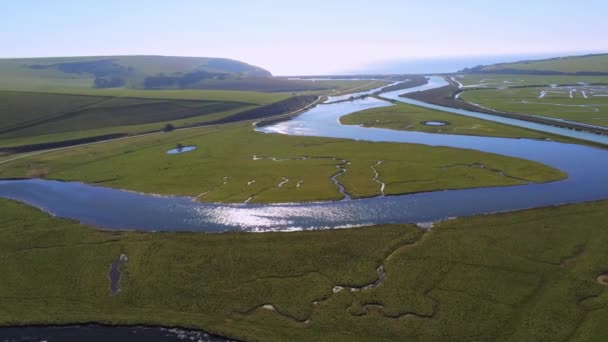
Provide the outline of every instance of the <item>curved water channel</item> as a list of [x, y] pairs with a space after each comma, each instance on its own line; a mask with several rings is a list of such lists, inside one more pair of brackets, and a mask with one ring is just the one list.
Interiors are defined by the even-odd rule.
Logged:
[[[552, 183], [430, 192], [417, 194], [325, 202], [278, 204], [221, 204], [199, 203], [188, 197], [172, 197], [154, 196], [78, 183], [43, 180], [0, 180], [0, 196], [27, 203], [61, 217], [72, 218], [87, 224], [110, 229], [120, 229], [217, 232], [234, 230], [253, 231], [282, 231], [348, 227], [388, 223], [416, 223], [431, 222], [453, 217], [604, 199], [608, 198], [608, 150], [580, 145], [525, 139], [516, 139], [435, 134], [341, 125], [338, 120], [341, 116], [364, 109], [392, 105], [386, 101], [370, 97], [353, 101], [319, 105], [290, 120], [259, 128], [259, 132], [356, 139], [371, 141], [414, 143], [472, 149], [532, 160], [558, 168], [568, 173], [568, 179]], [[411, 89], [382, 94], [383, 97], [465, 115], [489, 119], [580, 138], [585, 133], [527, 122], [467, 111], [428, 104], [399, 97], [403, 93], [437, 87], [446, 84], [442, 78], [431, 77], [429, 84]], [[608, 143], [608, 137], [588, 133], [594, 141]]]

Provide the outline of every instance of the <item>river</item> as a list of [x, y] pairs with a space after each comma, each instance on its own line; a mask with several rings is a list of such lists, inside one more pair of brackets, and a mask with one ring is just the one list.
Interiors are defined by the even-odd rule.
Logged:
[[[189, 197], [154, 196], [78, 183], [36, 179], [28, 180], [0, 180], [0, 196], [24, 202], [60, 217], [75, 219], [87, 224], [108, 229], [130, 229], [150, 231], [201, 231], [208, 232], [239, 231], [282, 231], [339, 228], [388, 223], [414, 223], [438, 221], [452, 217], [463, 216], [603, 199], [608, 198], [608, 183], [604, 172], [608, 167], [608, 150], [588, 146], [547, 141], [423, 133], [340, 125], [339, 117], [357, 111], [392, 104], [372, 97], [351, 101], [319, 105], [290, 120], [259, 128], [259, 132], [297, 135], [348, 138], [360, 140], [411, 143], [472, 149], [532, 160], [552, 166], [568, 173], [568, 179], [552, 183], [442, 191], [406, 195], [326, 202], [269, 204], [216, 204], [195, 202]], [[436, 78], [431, 78], [431, 83], [408, 91], [424, 90], [444, 85]], [[412, 101], [396, 96], [407, 91], [401, 90], [382, 95], [406, 102]], [[545, 126], [547, 130], [554, 132], [557, 127]], [[577, 134], [582, 133], [564, 129], [565, 133]], [[439, 107], [452, 112], [461, 110]], [[539, 125], [523, 121], [528, 125]]]
[[[30, 180], [0, 180], [0, 196], [24, 202], [58, 216], [75, 219], [84, 223], [108, 229], [133, 229], [149, 231], [170, 230], [216, 232], [236, 230], [245, 231], [283, 231], [328, 228], [342, 228], [373, 224], [405, 222], [426, 223], [453, 217], [603, 199], [608, 198], [608, 183], [605, 171], [608, 167], [608, 150], [587, 146], [535, 140], [433, 134], [341, 125], [338, 120], [341, 116], [364, 109], [392, 105], [388, 102], [370, 97], [353, 101], [320, 105], [290, 120], [259, 128], [259, 132], [296, 135], [344, 138], [372, 141], [386, 141], [466, 148], [533, 160], [558, 168], [568, 173], [566, 180], [543, 184], [442, 191], [407, 195], [327, 202], [280, 204], [211, 204], [194, 202], [190, 197], [174, 197], [154, 196], [78, 183], [34, 179]], [[0, 328], [0, 336], [9, 341], [26, 341], [28, 336], [38, 340], [76, 341], [83, 337], [130, 341], [142, 336], [147, 341], [173, 341], [202, 335], [204, 341], [226, 341], [200, 332], [188, 332], [159, 328], [115, 328], [94, 326], [57, 327]], [[442, 85], [442, 81], [431, 77], [431, 82], [425, 86], [383, 94], [384, 97], [410, 103], [421, 104], [416, 101], [397, 97], [405, 92], [428, 89]], [[427, 107], [483, 118], [488, 114], [476, 113], [421, 103]], [[575, 136], [580, 132], [566, 130], [557, 133]], [[553, 132], [556, 127], [540, 125], [540, 129]], [[527, 126], [536, 124], [524, 122]]]

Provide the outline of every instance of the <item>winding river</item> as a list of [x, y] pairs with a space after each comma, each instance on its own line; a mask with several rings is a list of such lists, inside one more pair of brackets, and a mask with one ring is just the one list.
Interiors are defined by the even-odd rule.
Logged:
[[[0, 180], [0, 196], [27, 203], [58, 216], [75, 219], [85, 223], [108, 229], [173, 230], [216, 232], [235, 230], [252, 231], [283, 231], [328, 228], [341, 228], [372, 224], [404, 222], [426, 223], [453, 217], [603, 199], [608, 198], [608, 150], [585, 146], [546, 141], [434, 134], [340, 125], [339, 118], [344, 115], [365, 109], [392, 105], [388, 102], [369, 97], [353, 101], [320, 105], [290, 120], [259, 128], [260, 132], [296, 135], [347, 138], [372, 141], [399, 142], [472, 149], [537, 161], [564, 170], [569, 176], [566, 180], [544, 184], [443, 191], [407, 195], [329, 202], [282, 204], [210, 204], [194, 202], [192, 198], [154, 196], [78, 183], [43, 180]], [[55, 340], [78, 341], [85, 337], [97, 336], [118, 341], [175, 341], [179, 340], [228, 341], [222, 338], [199, 332], [174, 329], [133, 327], [109, 327], [91, 325], [66, 327], [28, 327], [0, 328], [0, 335], [13, 340]], [[429, 84], [416, 88], [381, 94], [386, 98], [451, 112], [588, 140], [608, 145], [608, 137], [462, 110], [438, 106], [399, 97], [403, 93], [446, 85], [442, 78], [431, 77]]]
[[[434, 134], [340, 125], [339, 116], [374, 107], [391, 106], [389, 102], [370, 97], [353, 101], [319, 105], [290, 120], [256, 129], [261, 132], [308, 136], [344, 138], [373, 141], [413, 143], [471, 149], [537, 161], [565, 171], [570, 176], [566, 180], [542, 184], [440, 191], [398, 196], [383, 196], [372, 198], [324, 202], [276, 204], [215, 204], [194, 202], [192, 198], [155, 196], [71, 182], [43, 180], [0, 180], [0, 197], [9, 198], [29, 204], [60, 217], [72, 218], [87, 224], [109, 229], [223, 232], [236, 230], [257, 232], [341, 228], [384, 223], [425, 223], [455, 217], [603, 199], [608, 198], [608, 178], [605, 172], [608, 168], [608, 150], [586, 146], [548, 141]], [[484, 114], [427, 104], [399, 97], [403, 93], [434, 88], [446, 84], [442, 78], [432, 76], [425, 86], [381, 94], [387, 98], [466, 115], [490, 119], [494, 121], [513, 120]], [[583, 138], [588, 134], [593, 141], [608, 144], [608, 137], [522, 121], [513, 123], [554, 133]]]

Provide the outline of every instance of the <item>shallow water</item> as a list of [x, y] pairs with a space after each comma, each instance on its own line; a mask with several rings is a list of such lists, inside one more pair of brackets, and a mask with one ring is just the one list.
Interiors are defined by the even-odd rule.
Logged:
[[185, 147], [175, 148], [167, 151], [167, 154], [179, 154], [189, 152], [197, 149], [197, 147], [195, 146], [183, 146]]
[[608, 135], [601, 135], [559, 127], [537, 123], [494, 115], [442, 106], [402, 97], [399, 95], [416, 91], [421, 91], [448, 85], [444, 78], [436, 76], [430, 76], [428, 84], [418, 87], [394, 92], [382, 93], [381, 97], [401, 102], [461, 115], [478, 118], [490, 121], [508, 124], [514, 126], [532, 129], [587, 141], [608, 145]]
[[54, 326], [46, 327], [42, 326], [22, 327], [0, 328], [0, 341], [17, 342], [37, 342], [41, 341], [56, 342], [80, 342], [84, 341], [93, 342], [163, 342], [186, 341], [217, 342], [229, 342], [230, 340], [203, 332], [178, 329], [151, 327], [114, 327], [95, 325], [80, 325], [76, 326]]
[[[58, 216], [76, 219], [84, 223], [110, 229], [133, 229], [150, 231], [167, 230], [218, 232], [235, 230], [264, 232], [349, 227], [384, 223], [429, 222], [454, 217], [603, 199], [608, 198], [608, 178], [604, 172], [608, 167], [608, 151], [594, 147], [537, 140], [466, 136], [402, 131], [341, 125], [338, 120], [343, 115], [369, 108], [391, 106], [388, 102], [373, 98], [318, 106], [290, 120], [259, 128], [259, 132], [311, 136], [346, 138], [362, 140], [411, 143], [472, 149], [537, 161], [565, 171], [569, 176], [567, 180], [544, 184], [443, 191], [396, 196], [326, 202], [279, 204], [214, 204], [193, 202], [192, 198], [154, 196], [76, 183], [42, 180], [0, 180], [0, 197], [15, 199], [45, 210]], [[413, 91], [438, 86], [432, 83], [409, 91]], [[390, 92], [384, 96], [395, 96]], [[544, 126], [551, 130], [553, 126]]]
[[446, 122], [434, 121], [426, 121], [421, 124], [423, 124], [429, 126], [444, 126], [448, 124]]

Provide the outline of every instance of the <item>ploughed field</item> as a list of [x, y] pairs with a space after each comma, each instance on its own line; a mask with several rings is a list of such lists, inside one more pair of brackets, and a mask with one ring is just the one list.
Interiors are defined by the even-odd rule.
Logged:
[[162, 122], [198, 117], [204, 121], [206, 116], [218, 117], [217, 113], [226, 112], [256, 105], [248, 103], [233, 101], [207, 101], [150, 99], [115, 97], [67, 95], [13, 92], [0, 92], [0, 101], [3, 121], [0, 125], [0, 132], [3, 138], [28, 136], [59, 133], [81, 130], [97, 129], [115, 126], [124, 126]]
[[[288, 233], [245, 234], [151, 233], [99, 231], [68, 220], [54, 218], [33, 208], [7, 200], [0, 200], [0, 255], [5, 261], [0, 264], [3, 280], [0, 284], [0, 324], [58, 324], [95, 321], [111, 324], [175, 325], [202, 329], [234, 338], [253, 341], [316, 340], [319, 336], [332, 341], [447, 340], [562, 340], [585, 341], [608, 334], [606, 284], [601, 281], [606, 268], [608, 202], [600, 202], [456, 219], [437, 224], [430, 230], [411, 225], [392, 225], [340, 230]], [[109, 266], [123, 254], [128, 255], [128, 262], [121, 264], [121, 290], [110, 297]]]
[[0, 92], [0, 99], [3, 95], [5, 100], [1, 105], [2, 115], [6, 119], [0, 126], [0, 147], [3, 152], [21, 152], [67, 146], [135, 134], [150, 133], [202, 125], [219, 124], [260, 119], [297, 111], [317, 101], [318, 97], [312, 95], [290, 96], [275, 102], [276, 95], [267, 99], [260, 92], [260, 99], [254, 103], [242, 102], [238, 101], [238, 92], [233, 94], [234, 101], [218, 100], [185, 100], [74, 95], [8, 92]]

